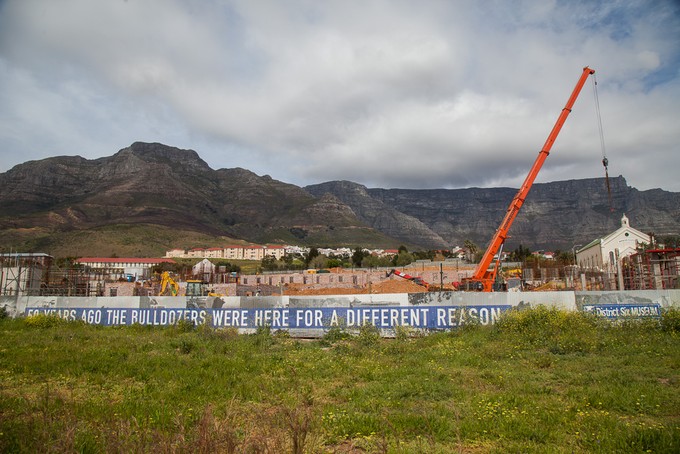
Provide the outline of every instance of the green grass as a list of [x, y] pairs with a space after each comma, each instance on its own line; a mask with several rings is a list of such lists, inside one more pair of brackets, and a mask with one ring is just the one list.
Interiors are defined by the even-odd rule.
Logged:
[[265, 328], [250, 336], [183, 324], [170, 328], [91, 326], [44, 317], [0, 321], [0, 452], [387, 452], [391, 453], [436, 452], [680, 452], [680, 337], [677, 310], [665, 315], [663, 323], [627, 321], [614, 326], [582, 314], [540, 308], [527, 311], [509, 311], [496, 327], [468, 327], [457, 331], [421, 336], [410, 330], [398, 331], [396, 339], [380, 339], [370, 326], [354, 336], [335, 330], [321, 340], [297, 340]]
[[5, 229], [0, 232], [0, 247], [9, 250], [10, 246], [17, 250], [45, 252], [56, 257], [78, 257], [89, 256], [108, 257], [112, 256], [125, 257], [161, 257], [169, 250], [174, 248], [215, 247], [231, 244], [246, 244], [246, 242], [223, 236], [217, 236], [183, 229], [147, 224], [131, 224], [125, 225], [114, 224], [82, 230], [56, 231], [45, 228], [21, 229]]

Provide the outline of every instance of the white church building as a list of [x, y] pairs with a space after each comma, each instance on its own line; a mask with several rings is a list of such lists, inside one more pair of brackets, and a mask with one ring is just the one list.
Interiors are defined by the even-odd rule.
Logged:
[[631, 227], [628, 219], [624, 214], [621, 220], [621, 227], [615, 231], [604, 237], [593, 241], [576, 252], [576, 260], [581, 269], [590, 270], [608, 271], [613, 271], [617, 270], [621, 259], [637, 252], [638, 247], [643, 243], [650, 244], [651, 240], [650, 236], [642, 232]]

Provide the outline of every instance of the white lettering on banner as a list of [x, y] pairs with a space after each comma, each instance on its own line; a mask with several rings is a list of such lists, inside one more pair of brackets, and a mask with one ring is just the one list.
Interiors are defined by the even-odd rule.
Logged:
[[650, 317], [655, 318], [661, 316], [661, 310], [659, 304], [641, 304], [637, 305], [623, 304], [619, 305], [613, 304], [608, 304], [606, 305], [587, 305], [583, 307], [583, 311], [593, 313], [599, 317], [614, 319], [621, 318], [639, 318]]
[[117, 309], [109, 309], [106, 311], [107, 319], [107, 323], [105, 324], [112, 325], [123, 325], [127, 324], [126, 321], [127, 312], [123, 310]]
[[[65, 309], [47, 308], [26, 308], [26, 315], [44, 314], [58, 316], [67, 320], [82, 320], [91, 324], [114, 325], [128, 325], [137, 324], [153, 326], [172, 326], [183, 320], [199, 326], [210, 321], [212, 327], [256, 328], [262, 326], [267, 326], [277, 329], [327, 329], [334, 326], [354, 328], [370, 324], [383, 329], [389, 329], [399, 326], [408, 326], [424, 329], [451, 329], [472, 321], [483, 325], [494, 324], [502, 312], [511, 306], [504, 306], [437, 307], [431, 306], [409, 307], [309, 308], [259, 308], [253, 309], [231, 308], [220, 309], [158, 308], [98, 308], [94, 309], [84, 308]], [[637, 306], [628, 308], [630, 313], [644, 315], [659, 313], [655, 307]]]
[[501, 307], [486, 307], [476, 308], [454, 307], [438, 308], [436, 312], [436, 323], [437, 327], [454, 327], [461, 326], [470, 320], [474, 320], [483, 325], [495, 324], [499, 318], [503, 310]]
[[84, 310], [81, 316], [81, 320], [89, 324], [101, 324], [101, 318], [102, 314], [100, 310], [94, 309], [90, 310]]
[[78, 317], [76, 309], [46, 309], [26, 308], [26, 316], [34, 316], [40, 314], [59, 317], [67, 321], [75, 321]]
[[289, 309], [255, 309], [255, 326], [268, 326], [272, 328], [287, 328], [289, 324]]
[[415, 326], [428, 327], [428, 316], [430, 308], [424, 307], [422, 308], [379, 308], [347, 309], [346, 325], [349, 327], [360, 326], [370, 324], [381, 327], [408, 326]]

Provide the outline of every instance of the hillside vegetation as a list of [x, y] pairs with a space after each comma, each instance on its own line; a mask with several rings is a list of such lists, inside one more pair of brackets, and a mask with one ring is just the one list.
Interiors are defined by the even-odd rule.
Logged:
[[667, 453], [680, 451], [680, 313], [671, 310], [659, 321], [641, 322], [627, 321], [615, 326], [584, 314], [539, 308], [507, 312], [496, 327], [473, 327], [423, 336], [407, 329], [398, 329], [396, 339], [382, 339], [370, 325], [353, 334], [334, 329], [319, 341], [296, 340], [264, 328], [249, 336], [182, 323], [172, 328], [130, 327], [96, 327], [43, 316], [0, 321], [3, 343], [0, 353], [0, 452], [216, 452], [307, 453], [520, 452], [525, 453], [648, 452]]
[[174, 229], [167, 226], [143, 224], [108, 225], [82, 230], [74, 230], [54, 232], [48, 232], [41, 228], [0, 231], [0, 244], [11, 245], [13, 251], [35, 251], [47, 253], [55, 257], [163, 257], [169, 249], [177, 248], [188, 249], [198, 247], [222, 247], [226, 245], [248, 244], [245, 241], [227, 237], [207, 234], [189, 230]]
[[[162, 144], [136, 142], [110, 156], [90, 160], [77, 156], [62, 156], [26, 162], [0, 174], [0, 251], [47, 252], [60, 257], [62, 249], [69, 256], [104, 255], [155, 255], [174, 247], [209, 245], [222, 246], [226, 237], [258, 244], [292, 244], [306, 246], [397, 248], [402, 244], [413, 250], [450, 249], [467, 241], [486, 246], [501, 221], [517, 189], [502, 188], [430, 189], [425, 190], [369, 188], [349, 181], [336, 181], [301, 187], [238, 168], [211, 169], [194, 150], [184, 150]], [[680, 234], [680, 194], [659, 190], [639, 191], [628, 186], [624, 177], [611, 178], [611, 202], [602, 178], [535, 184], [512, 228], [505, 250], [512, 250], [522, 245], [531, 249], [570, 249], [576, 244], [586, 244], [617, 229], [625, 212], [634, 228], [661, 236]], [[191, 244], [181, 241], [182, 237], [199, 240]], [[165, 236], [169, 228], [178, 234]]]

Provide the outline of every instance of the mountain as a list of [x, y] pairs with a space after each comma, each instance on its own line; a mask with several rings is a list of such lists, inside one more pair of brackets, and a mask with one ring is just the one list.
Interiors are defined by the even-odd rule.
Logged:
[[[115, 243], [143, 245], [132, 253], [158, 255], [173, 247], [215, 246], [236, 238], [261, 243], [328, 244], [338, 242], [352, 245], [357, 241], [391, 246], [396, 241], [358, 220], [350, 208], [331, 196], [314, 197], [301, 188], [238, 168], [213, 170], [193, 150], [183, 150], [155, 143], [135, 143], [112, 156], [93, 160], [77, 157], [55, 157], [21, 164], [0, 175], [0, 245], [5, 249], [45, 248], [51, 253], [56, 248], [61, 254], [65, 246], [49, 238], [60, 237], [75, 244], [68, 245], [69, 256], [85, 254], [79, 246], [98, 231], [97, 238], [105, 242], [98, 251], [102, 254], [116, 253]], [[177, 244], [186, 236], [193, 238], [195, 234], [202, 234], [203, 244]], [[210, 236], [219, 238], [218, 244], [208, 244]], [[142, 246], [150, 241], [154, 244], [152, 252]], [[168, 241], [155, 241], [156, 234]], [[94, 252], [90, 243], [87, 253]]]
[[[506, 247], [515, 248], [520, 244], [534, 248], [570, 250], [577, 244], [585, 244], [620, 227], [620, 220], [624, 212], [629, 218], [632, 226], [644, 232], [651, 232], [659, 236], [680, 234], [680, 193], [672, 193], [658, 189], [641, 191], [628, 186], [624, 177], [610, 178], [611, 204], [604, 178], [573, 180], [539, 184], [534, 184], [510, 231]], [[306, 187], [307, 191], [314, 195], [331, 194], [350, 206], [362, 221], [397, 238], [414, 240], [410, 235], [417, 230], [426, 244], [431, 244], [438, 239], [449, 245], [461, 245], [468, 239], [483, 247], [487, 245], [503, 218], [518, 189], [508, 188], [489, 188], [413, 190], [405, 189], [370, 189], [351, 182], [330, 182]], [[389, 213], [389, 216], [376, 216], [375, 213]]]
[[[501, 221], [517, 189], [489, 188], [415, 190], [370, 188], [348, 181], [332, 181], [302, 188], [239, 168], [213, 170], [192, 150], [184, 150], [156, 143], [136, 143], [108, 157], [90, 160], [77, 156], [64, 156], [23, 163], [0, 175], [0, 250], [40, 251], [58, 256], [101, 255], [153, 256], [175, 247], [208, 247], [240, 242], [387, 247], [407, 246], [427, 249], [448, 248], [470, 240], [484, 248]], [[611, 179], [611, 206], [603, 179], [574, 180], [534, 185], [513, 226], [507, 246], [569, 250], [576, 244], [585, 244], [616, 229], [624, 212], [634, 228], [660, 236], [680, 233], [680, 194], [661, 190], [639, 191], [628, 186], [623, 176]]]

